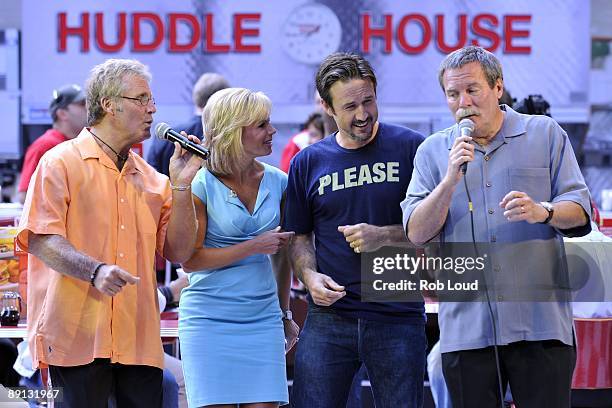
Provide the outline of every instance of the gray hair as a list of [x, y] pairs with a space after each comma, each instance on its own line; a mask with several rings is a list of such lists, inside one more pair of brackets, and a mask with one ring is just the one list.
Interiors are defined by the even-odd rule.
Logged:
[[104, 62], [96, 66], [90, 71], [90, 75], [86, 83], [86, 92], [87, 122], [88, 126], [93, 126], [97, 124], [104, 118], [105, 114], [102, 104], [102, 98], [115, 98], [121, 96], [123, 89], [123, 79], [127, 76], [135, 76], [143, 78], [150, 83], [152, 78], [147, 66], [136, 60], [130, 59], [109, 59]]
[[204, 108], [210, 97], [216, 92], [230, 87], [229, 83], [222, 75], [215, 73], [203, 73], [193, 87], [192, 98], [194, 105], [200, 108]]
[[444, 90], [443, 79], [446, 69], [457, 69], [475, 61], [481, 66], [488, 84], [492, 90], [498, 79], [503, 81], [502, 67], [498, 59], [490, 52], [479, 46], [468, 46], [457, 50], [447, 55], [440, 65], [438, 73], [438, 77], [441, 88]]

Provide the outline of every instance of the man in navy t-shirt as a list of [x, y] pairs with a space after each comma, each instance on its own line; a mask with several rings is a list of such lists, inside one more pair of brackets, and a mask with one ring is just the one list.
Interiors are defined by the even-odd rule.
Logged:
[[366, 303], [361, 301], [360, 286], [360, 252], [374, 251], [385, 245], [406, 241], [403, 230], [400, 203], [403, 199], [413, 170], [413, 159], [418, 146], [424, 140], [421, 135], [407, 128], [378, 122], [375, 75], [369, 63], [358, 55], [336, 53], [327, 57], [320, 67], [316, 77], [316, 84], [326, 112], [334, 118], [340, 131], [297, 153], [290, 168], [285, 207], [284, 229], [296, 233], [291, 252], [294, 271], [309, 290], [309, 311], [296, 356], [291, 404], [295, 407], [319, 407], [344, 406], [353, 377], [363, 363], [366, 367], [377, 407], [422, 406], [426, 342], [424, 327], [424, 303]]

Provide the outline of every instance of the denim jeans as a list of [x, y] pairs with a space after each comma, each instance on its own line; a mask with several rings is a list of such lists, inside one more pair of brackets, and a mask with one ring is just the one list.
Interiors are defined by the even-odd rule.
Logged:
[[353, 377], [363, 362], [366, 368], [372, 388], [373, 397], [377, 408], [389, 408], [404, 407], [415, 408], [422, 407], [426, 348], [427, 342], [423, 324], [390, 323], [342, 317], [330, 309], [311, 306], [299, 341], [295, 362], [291, 406], [297, 408], [345, 408]]
[[179, 387], [177, 381], [175, 377], [170, 370], [164, 368], [163, 372], [162, 389], [162, 408], [178, 408], [179, 404]]

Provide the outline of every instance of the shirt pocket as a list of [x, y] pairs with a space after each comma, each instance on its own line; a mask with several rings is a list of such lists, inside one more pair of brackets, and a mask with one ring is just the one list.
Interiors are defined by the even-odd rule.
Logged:
[[547, 201], [551, 201], [551, 182], [549, 170], [548, 168], [510, 168], [508, 173], [510, 186], [511, 190], [523, 192], [530, 196], [535, 202]]

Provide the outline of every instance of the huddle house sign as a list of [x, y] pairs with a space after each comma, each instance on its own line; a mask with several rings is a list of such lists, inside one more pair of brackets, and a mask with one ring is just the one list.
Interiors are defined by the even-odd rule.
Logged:
[[[274, 102], [273, 120], [299, 124], [312, 108], [314, 87], [313, 80], [318, 64], [329, 54], [338, 51], [356, 52], [368, 57], [378, 77], [377, 101], [382, 115], [392, 115], [399, 120], [421, 122], [446, 112], [437, 81], [437, 68], [444, 55], [466, 45], [479, 45], [495, 53], [504, 63], [506, 83], [513, 95], [543, 94], [553, 107], [558, 118], [563, 109], [582, 109], [588, 117], [588, 98], [574, 98], [588, 93], [589, 51], [588, 47], [590, 14], [589, 3], [568, 0], [516, 1], [487, 0], [428, 2], [318, 0], [299, 3], [288, 1], [217, 0], [193, 1], [133, 0], [129, 2], [107, 2], [102, 9], [95, 0], [38, 2], [34, 0], [22, 0], [28, 15], [22, 25], [23, 73], [22, 111], [25, 123], [31, 123], [36, 112], [46, 111], [53, 84], [83, 82], [91, 66], [108, 58], [135, 58], [148, 65], [154, 75], [153, 89], [160, 111], [182, 109], [190, 104], [192, 84], [204, 72], [217, 72], [226, 77], [231, 84], [265, 92]], [[374, 168], [369, 168], [360, 177], [367, 183], [369, 170], [373, 182], [378, 179]], [[28, 67], [50, 67], [42, 77]], [[573, 30], [557, 30], [570, 25]], [[362, 170], [356, 169], [357, 181]]]

